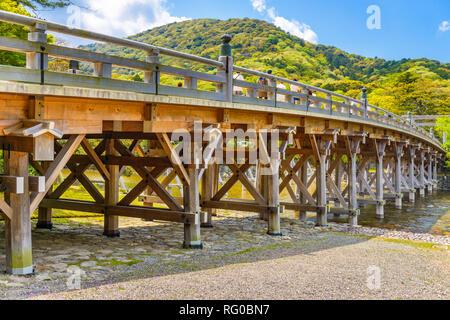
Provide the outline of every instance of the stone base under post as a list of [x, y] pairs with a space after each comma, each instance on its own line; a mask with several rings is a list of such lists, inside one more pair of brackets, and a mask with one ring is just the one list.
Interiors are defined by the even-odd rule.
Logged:
[[280, 224], [280, 209], [279, 207], [274, 210], [273, 210], [267, 214], [268, 218], [268, 234], [274, 236], [282, 236], [282, 234]]
[[327, 226], [327, 214], [328, 212], [327, 207], [317, 208], [316, 219], [316, 226]]
[[419, 189], [419, 194], [421, 198], [425, 197], [425, 187]]
[[201, 213], [200, 211], [201, 228], [212, 228], [214, 227], [212, 223], [212, 213], [207, 212], [203, 211]]
[[377, 203], [376, 206], [376, 217], [379, 218], [384, 218], [384, 204], [382, 203]]
[[408, 198], [410, 203], [414, 203], [415, 201], [415, 192], [409, 192], [409, 196]]
[[183, 248], [188, 249], [203, 249], [203, 245], [201, 241], [200, 232], [200, 223], [196, 223], [194, 224], [185, 224], [184, 227], [184, 239]]
[[299, 211], [298, 214], [298, 219], [301, 221], [306, 222], [307, 216], [307, 212], [305, 211]]
[[396, 209], [402, 209], [402, 197], [398, 196], [396, 197], [395, 198], [395, 205]]
[[357, 226], [358, 222], [358, 215], [359, 214], [356, 213], [348, 215], [348, 224], [351, 226]]

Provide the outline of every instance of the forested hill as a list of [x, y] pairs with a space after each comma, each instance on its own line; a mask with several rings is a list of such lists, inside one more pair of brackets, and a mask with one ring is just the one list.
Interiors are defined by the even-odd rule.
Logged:
[[[233, 36], [232, 45], [235, 64], [262, 71], [272, 69], [274, 74], [308, 83], [352, 96], [358, 97], [362, 86], [368, 86], [370, 102], [397, 112], [404, 112], [410, 110], [418, 114], [435, 113], [450, 114], [450, 64], [428, 59], [421, 59], [390, 61], [378, 58], [374, 59], [348, 53], [332, 46], [314, 45], [287, 33], [265, 21], [250, 19], [230, 19], [225, 21], [212, 19], [200, 19], [166, 25], [149, 30], [130, 37], [131, 39], [214, 59], [218, 56], [221, 37], [225, 32]], [[89, 50], [143, 59], [143, 53], [129, 49], [95, 43], [84, 47]], [[122, 77], [135, 75], [122, 71]]]

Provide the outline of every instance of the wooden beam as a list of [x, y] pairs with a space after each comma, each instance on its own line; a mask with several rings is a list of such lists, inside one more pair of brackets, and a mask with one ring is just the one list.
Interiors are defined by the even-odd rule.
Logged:
[[29, 191], [32, 192], [45, 192], [45, 176], [29, 176], [28, 179], [29, 187]]
[[18, 194], [23, 194], [24, 192], [24, 177], [17, 177], [0, 175], [0, 191], [3, 192]]
[[189, 185], [190, 183], [189, 179], [188, 174], [182, 163], [182, 162], [177, 153], [174, 149], [170, 140], [167, 134], [165, 133], [159, 133], [158, 132], [157, 137], [162, 147], [166, 153], [173, 166], [174, 170], [178, 173], [177, 174], [180, 178], [182, 183], [185, 184]]
[[9, 204], [5, 202], [6, 201], [1, 198], [0, 199], [0, 213], [3, 217], [3, 218], [11, 220], [12, 214], [13, 214], [12, 209], [9, 205]]
[[265, 205], [261, 205], [256, 202], [251, 202], [231, 201], [227, 201], [221, 200], [223, 201], [206, 201], [201, 203], [201, 208], [212, 208], [219, 209], [234, 210], [250, 212], [262, 213], [266, 213], [269, 211], [273, 211], [279, 208], [277, 207], [272, 207]]
[[83, 138], [81, 145], [98, 170], [105, 180], [105, 181], [109, 181], [110, 179], [110, 174], [105, 166], [99, 157], [86, 138]]

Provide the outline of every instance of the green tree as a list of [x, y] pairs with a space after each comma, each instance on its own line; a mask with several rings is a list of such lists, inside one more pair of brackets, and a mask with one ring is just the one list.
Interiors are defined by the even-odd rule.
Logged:
[[437, 127], [439, 134], [443, 137], [445, 132], [447, 139], [447, 140], [444, 146], [447, 150], [447, 159], [446, 164], [447, 168], [450, 168], [450, 117], [442, 117], [437, 119]]

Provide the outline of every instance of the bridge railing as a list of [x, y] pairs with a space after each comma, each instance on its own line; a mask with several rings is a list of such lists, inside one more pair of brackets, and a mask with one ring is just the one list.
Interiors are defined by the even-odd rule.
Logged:
[[[30, 29], [28, 40], [0, 36], [0, 49], [27, 53], [27, 68], [4, 66], [0, 67], [0, 79], [14, 81], [128, 91], [153, 94], [178, 96], [207, 99], [229, 102], [254, 104], [273, 107], [303, 110], [313, 115], [325, 114], [335, 116], [360, 119], [379, 125], [411, 131], [425, 139], [439, 143], [430, 133], [406, 120], [400, 116], [366, 102], [317, 87], [269, 74], [233, 65], [233, 60], [228, 57], [220, 57], [218, 61], [128, 39], [124, 39], [75, 28], [51, 22], [0, 10], [0, 21], [26, 26]], [[55, 32], [144, 51], [146, 55], [145, 61], [104, 54], [85, 50], [65, 47], [47, 43], [47, 31]], [[80, 61], [93, 64], [93, 75], [83, 75], [73, 71], [73, 73], [49, 71], [48, 66], [49, 57]], [[126, 68], [144, 72], [144, 82], [113, 79], [112, 67]], [[179, 59], [206, 66], [209, 72], [200, 72], [189, 69], [161, 64], [161, 56]], [[173, 76], [177, 79], [183, 79], [182, 87], [168, 85], [161, 81], [161, 75]], [[250, 78], [266, 78], [268, 83], [233, 79], [234, 72], [238, 72]], [[201, 90], [198, 85], [199, 81], [212, 83], [208, 90]]]

